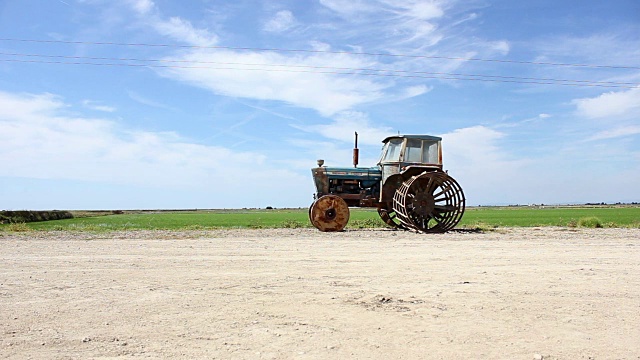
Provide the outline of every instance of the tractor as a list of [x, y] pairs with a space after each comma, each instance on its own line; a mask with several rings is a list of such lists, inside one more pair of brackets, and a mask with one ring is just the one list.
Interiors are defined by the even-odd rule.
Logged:
[[441, 141], [440, 137], [425, 135], [404, 135], [390, 136], [384, 139], [380, 160], [375, 167], [358, 167], [358, 135], [356, 131], [353, 153], [353, 167], [324, 167], [324, 160], [317, 160], [318, 167], [311, 169], [316, 189], [313, 202], [309, 209], [309, 219], [314, 226], [321, 231], [343, 231], [349, 220], [349, 207], [363, 207], [376, 208], [382, 220], [392, 228], [416, 231], [423, 233], [442, 233], [453, 229], [462, 218], [465, 208], [465, 198], [461, 186], [443, 169]]

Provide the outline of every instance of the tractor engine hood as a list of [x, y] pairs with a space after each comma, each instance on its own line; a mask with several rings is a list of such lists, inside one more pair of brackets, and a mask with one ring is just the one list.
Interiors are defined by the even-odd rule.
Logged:
[[322, 166], [311, 170], [315, 184], [318, 193], [329, 193], [329, 180], [352, 180], [357, 181], [364, 187], [370, 187], [381, 181], [382, 177], [382, 170], [378, 167], [364, 168], [342, 167], [326, 167]]

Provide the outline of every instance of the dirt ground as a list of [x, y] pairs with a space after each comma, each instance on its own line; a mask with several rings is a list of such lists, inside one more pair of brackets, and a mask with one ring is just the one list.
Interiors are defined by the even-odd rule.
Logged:
[[388, 230], [355, 230], [338, 233], [322, 233], [309, 229], [243, 230], [172, 232], [144, 231], [107, 233], [0, 233], [0, 359], [114, 359], [118, 358], [197, 359], [640, 359], [640, 229], [523, 228], [477, 233], [454, 232], [435, 236]]

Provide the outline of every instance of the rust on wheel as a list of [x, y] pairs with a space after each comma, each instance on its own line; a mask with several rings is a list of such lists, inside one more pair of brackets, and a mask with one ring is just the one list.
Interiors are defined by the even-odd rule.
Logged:
[[445, 232], [454, 228], [461, 219], [465, 209], [465, 198], [461, 187], [454, 179], [444, 172], [440, 171], [426, 172], [412, 177], [404, 182], [395, 193], [393, 199], [393, 209], [396, 213], [398, 219], [405, 227], [422, 232]]
[[342, 231], [347, 224], [350, 216], [348, 205], [342, 198], [334, 195], [325, 195], [316, 200], [311, 206], [309, 210], [309, 215], [311, 223], [318, 229], [324, 232], [337, 231]]

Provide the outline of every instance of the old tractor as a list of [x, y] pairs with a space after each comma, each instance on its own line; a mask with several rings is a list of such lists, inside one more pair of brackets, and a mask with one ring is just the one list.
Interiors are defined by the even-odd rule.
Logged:
[[454, 228], [462, 218], [465, 208], [465, 198], [461, 187], [447, 172], [443, 171], [442, 158], [441, 138], [427, 135], [405, 135], [391, 136], [384, 139], [381, 156], [377, 166], [368, 168], [358, 168], [358, 134], [355, 132], [355, 146], [353, 152], [353, 167], [326, 167], [323, 160], [318, 160], [318, 167], [312, 169], [316, 190], [313, 203], [309, 209], [309, 217], [312, 224], [321, 231], [342, 231], [349, 221], [349, 207], [375, 207], [384, 222], [394, 228], [430, 233], [446, 232]]

